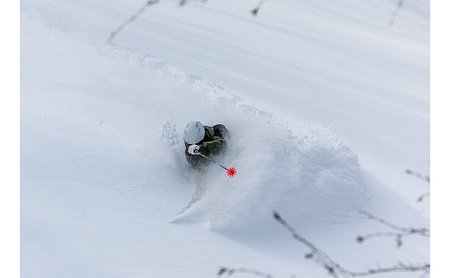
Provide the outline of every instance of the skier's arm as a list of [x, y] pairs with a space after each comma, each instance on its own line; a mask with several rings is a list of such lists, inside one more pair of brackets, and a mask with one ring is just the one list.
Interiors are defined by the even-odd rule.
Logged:
[[226, 141], [222, 138], [218, 136], [214, 136], [212, 141], [204, 142], [200, 145], [200, 152], [204, 155], [208, 156], [209, 155], [218, 155], [226, 146]]

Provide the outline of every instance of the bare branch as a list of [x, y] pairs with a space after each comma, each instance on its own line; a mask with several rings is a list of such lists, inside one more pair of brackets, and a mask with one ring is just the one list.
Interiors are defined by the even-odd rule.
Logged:
[[[425, 181], [429, 183], [430, 183], [430, 176], [422, 176], [421, 174], [414, 172], [410, 170], [406, 170], [405, 173], [416, 177]], [[417, 200], [417, 202], [422, 202], [424, 198], [428, 197], [430, 196], [430, 192], [428, 192], [426, 193], [421, 195]]]
[[412, 234], [417, 234], [426, 237], [430, 237], [430, 229], [426, 228], [419, 228], [421, 229], [413, 228], [406, 228], [395, 225], [381, 218], [375, 216], [365, 211], [361, 210], [360, 209], [360, 213], [366, 216], [370, 219], [374, 220], [390, 228], [398, 231], [403, 233]]
[[429, 183], [430, 183], [430, 176], [424, 176], [418, 173], [414, 172], [410, 170], [405, 170], [405, 173], [416, 177], [425, 181]]
[[[371, 269], [361, 272], [354, 272], [346, 269], [338, 264], [330, 257], [302, 236], [292, 227], [275, 211], [273, 214], [274, 218], [286, 228], [292, 235], [296, 239], [309, 248], [311, 252], [305, 255], [305, 258], [311, 259], [328, 272], [331, 276], [336, 277], [344, 276], [357, 277], [367, 276], [377, 274], [391, 272], [422, 272], [426, 276], [430, 270], [430, 264], [410, 265], [406, 265], [400, 262], [396, 265], [392, 267], [384, 268]], [[403, 232], [404, 228], [392, 224], [380, 218], [378, 218], [366, 212], [362, 213], [368, 216], [368, 217], [394, 229], [399, 229]], [[427, 233], [429, 238], [429, 229], [411, 229], [406, 229], [409, 233], [424, 235], [424, 237]], [[399, 233], [393, 233], [389, 234], [397, 236], [397, 245], [402, 245], [401, 239], [404, 235], [399, 236]], [[358, 237], [357, 240], [364, 241], [364, 237]]]
[[385, 232], [382, 232], [378, 233], [374, 233], [368, 234], [364, 236], [358, 236], [356, 239], [357, 242], [361, 244], [365, 241], [371, 238], [378, 237], [394, 237], [396, 241], [397, 245], [398, 249], [399, 248], [403, 245], [403, 240], [402, 242], [403, 237], [407, 236], [411, 236], [413, 234], [407, 233], [403, 233]]
[[430, 237], [430, 229], [426, 228], [416, 229], [418, 228], [406, 228], [400, 227], [389, 222], [385, 220], [375, 216], [365, 211], [360, 211], [360, 213], [366, 216], [370, 219], [374, 220], [394, 230], [399, 232], [385, 232], [373, 233], [363, 236], [358, 236], [355, 240], [359, 243], [363, 243], [365, 240], [376, 237], [395, 237], [398, 249], [402, 246], [403, 242], [402, 239], [406, 236], [417, 235], [425, 237]]
[[149, 0], [151, 1], [147, 1], [145, 5], [140, 8], [134, 15], [129, 18], [123, 23], [116, 28], [110, 35], [108, 39], [108, 41], [112, 41], [116, 35], [120, 32], [128, 25], [138, 18], [143, 12], [151, 6], [161, 1], [159, 0]]
[[223, 274], [227, 274], [230, 276], [236, 273], [246, 273], [261, 277], [270, 278], [274, 278], [274, 276], [267, 274], [254, 270], [243, 268], [237, 268], [239, 269], [221, 267], [218, 272], [217, 274], [219, 277], [223, 275]]
[[429, 197], [430, 196], [430, 192], [426, 192], [428, 193], [423, 194], [420, 196], [419, 197], [417, 200], [417, 202], [422, 202], [425, 197]]
[[255, 8], [250, 11], [254, 17], [256, 17], [260, 9], [264, 3], [268, 1], [269, 0], [260, 0], [258, 4]]
[[[430, 272], [430, 263], [413, 265], [415, 264], [406, 265], [401, 262], [391, 267], [383, 268], [370, 269], [366, 271], [358, 272], [351, 271], [341, 266], [325, 253], [301, 235], [282, 218], [278, 212], [274, 211], [273, 214], [274, 218], [291, 233], [294, 239], [300, 242], [310, 250], [304, 257], [313, 261], [324, 269], [331, 276], [336, 278], [343, 277], [360, 277], [391, 272], [422, 272], [421, 278], [428, 276]], [[232, 268], [221, 267], [216, 275], [220, 276], [227, 274], [230, 276], [236, 273], [246, 273], [267, 278], [272, 278], [274, 276], [257, 271], [243, 268], [236, 269]], [[405, 228], [394, 225], [380, 218], [374, 216], [366, 212], [361, 212], [371, 219], [373, 219], [393, 229], [402, 231], [399, 233], [379, 233], [379, 235], [388, 236], [396, 235], [399, 246], [402, 244], [401, 239], [404, 235], [403, 235]], [[429, 233], [428, 229], [407, 229], [409, 232], [414, 231], [414, 233], [423, 234]], [[362, 242], [366, 238], [358, 237], [358, 240]], [[376, 234], [371, 235], [375, 236]]]
[[335, 272], [335, 268], [336, 264], [328, 255], [319, 249], [305, 238], [302, 236], [292, 227], [275, 211], [273, 214], [274, 218], [280, 223], [292, 234], [293, 238], [299, 241], [303, 244], [310, 249], [311, 253], [305, 256], [306, 258], [310, 258], [314, 260], [318, 264], [326, 270], [330, 275], [334, 277], [339, 277]]
[[399, 1], [397, 5], [397, 9], [394, 11], [390, 20], [389, 23], [390, 26], [393, 26], [395, 20], [397, 16], [399, 11], [402, 7], [404, 3], [404, 0], [399, 0]]
[[343, 274], [348, 275], [352, 277], [360, 277], [372, 275], [377, 274], [392, 272], [424, 272], [423, 275], [425, 275], [429, 273], [430, 269], [430, 264], [414, 265], [404, 265], [401, 261], [398, 265], [391, 267], [385, 268], [369, 269], [368, 271], [360, 272], [352, 272], [344, 269], [338, 265], [338, 270], [342, 272]]
[[179, 2], [179, 6], [184, 6], [190, 2], [199, 2], [204, 3], [208, 1], [209, 0], [195, 0], [197, 1], [189, 0], [180, 0]]

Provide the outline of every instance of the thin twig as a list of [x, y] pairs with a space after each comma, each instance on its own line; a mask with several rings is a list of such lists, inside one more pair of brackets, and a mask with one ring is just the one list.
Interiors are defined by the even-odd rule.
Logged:
[[221, 267], [218, 272], [217, 274], [219, 277], [223, 275], [223, 274], [227, 274], [230, 276], [236, 273], [246, 273], [261, 277], [268, 278], [275, 278], [272, 275], [263, 273], [259, 271], [243, 268], [236, 268], [238, 269], [233, 268], [229, 268]]
[[356, 239], [357, 242], [362, 244], [365, 241], [371, 238], [378, 237], [393, 237], [396, 239], [397, 247], [399, 248], [403, 245], [403, 241], [401, 240], [404, 238], [402, 237], [414, 235], [410, 233], [403, 233], [385, 232], [382, 232], [378, 233], [374, 233], [368, 234], [364, 236], [358, 236]]
[[426, 237], [430, 237], [430, 229], [426, 228], [419, 228], [421, 229], [413, 228], [406, 228], [395, 225], [381, 218], [375, 216], [365, 211], [361, 210], [359, 212], [367, 217], [384, 225], [394, 230], [396, 230], [402, 233], [409, 234], [417, 234]]
[[[405, 173], [413, 176], [423, 180], [429, 183], [430, 183], [430, 176], [424, 176], [418, 173], [414, 172], [410, 170], [406, 170]], [[430, 192], [429, 192], [422, 194], [417, 200], [417, 202], [422, 202], [424, 198], [425, 198], [430, 196]]]
[[396, 10], [394, 11], [390, 20], [389, 23], [390, 26], [393, 26], [395, 20], [397, 16], [399, 11], [402, 7], [404, 3], [404, 0], [399, 0], [399, 2], [398, 2]]
[[422, 202], [425, 197], [429, 197], [430, 196], [430, 192], [426, 192], [428, 193], [423, 194], [420, 196], [419, 197], [417, 200], [417, 202]]
[[425, 181], [429, 183], [430, 183], [430, 176], [424, 176], [420, 174], [410, 170], [405, 170], [405, 173], [416, 177]]
[[269, 0], [260, 0], [258, 4], [255, 8], [250, 11], [252, 14], [252, 15], [256, 17], [260, 9], [264, 3], [268, 1]]
[[362, 277], [377, 274], [392, 272], [416, 272], [421, 271], [425, 272], [422, 274], [429, 273], [430, 268], [430, 264], [416, 265], [418, 266], [410, 265], [404, 265], [403, 263], [399, 263], [398, 265], [392, 267], [384, 268], [371, 269], [367, 271], [361, 272], [352, 272], [347, 270], [343, 268], [338, 265], [337, 267], [339, 271], [346, 275], [348, 275], [352, 277]]
[[208, 1], [209, 0], [195, 0], [197, 1], [189, 0], [180, 0], [179, 2], [179, 6], [181, 7], [186, 5], [187, 4], [189, 3], [187, 2], [199, 2], [204, 3]]
[[407, 236], [418, 235], [425, 237], [430, 237], [430, 229], [426, 228], [416, 229], [418, 228], [406, 228], [400, 227], [389, 222], [385, 220], [375, 216], [365, 211], [360, 211], [360, 213], [366, 216], [370, 219], [374, 220], [394, 230], [399, 232], [380, 232], [368, 234], [364, 236], [359, 236], [355, 239], [358, 243], [362, 243], [366, 240], [371, 238], [380, 237], [393, 237], [396, 239], [397, 247], [400, 248], [403, 244], [403, 240], [402, 242], [403, 237]]
[[140, 8], [134, 15], [129, 18], [123, 23], [116, 28], [110, 35], [108, 39], [108, 41], [109, 41], [113, 40], [116, 35], [120, 32], [128, 25], [135, 20], [147, 9], [151, 6], [161, 1], [159, 0], [150, 0], [152, 1], [147, 1], [145, 5]]

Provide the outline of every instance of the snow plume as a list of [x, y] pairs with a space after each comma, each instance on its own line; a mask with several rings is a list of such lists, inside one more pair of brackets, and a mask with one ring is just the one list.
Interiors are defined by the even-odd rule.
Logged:
[[[199, 173], [186, 167], [184, 173], [191, 181], [191, 186], [200, 185], [205, 193], [197, 205], [182, 215], [181, 219], [188, 223], [205, 224], [214, 229], [251, 229], [271, 221], [271, 213], [274, 209], [295, 216], [302, 221], [306, 219], [316, 219], [318, 215], [340, 214], [361, 208], [367, 198], [365, 187], [360, 176], [360, 170], [357, 155], [348, 148], [343, 141], [319, 124], [312, 124], [299, 119], [288, 119], [277, 117], [273, 113], [264, 111], [247, 101], [234, 95], [218, 85], [176, 68], [165, 65], [159, 69], [161, 74], [172, 76], [191, 89], [190, 94], [202, 108], [204, 124], [211, 125], [218, 123], [225, 124], [232, 134], [227, 153], [221, 157], [216, 158], [221, 165], [237, 168], [237, 175], [231, 179], [222, 168], [211, 165], [206, 173]], [[163, 125], [162, 134], [175, 152], [180, 153], [184, 151], [181, 135], [185, 123], [169, 121]], [[187, 165], [184, 156], [177, 154], [177, 165]]]
[[214, 169], [205, 180], [207, 191], [199, 206], [205, 213], [205, 219], [209, 221], [212, 228], [226, 228], [237, 227], [242, 228], [246, 224], [256, 225], [255, 221], [260, 224], [271, 220], [270, 214], [274, 209], [305, 218], [314, 218], [318, 215], [326, 215], [332, 213], [341, 213], [358, 208], [363, 204], [365, 190], [360, 175], [357, 157], [348, 147], [333, 137], [326, 137], [326, 131], [318, 125], [310, 126], [306, 125], [304, 129], [292, 130], [269, 121], [265, 122], [260, 119], [246, 120], [229, 127], [235, 133], [230, 145], [230, 151], [221, 163], [235, 167], [238, 171], [236, 177], [230, 178], [220, 173], [220, 169]]

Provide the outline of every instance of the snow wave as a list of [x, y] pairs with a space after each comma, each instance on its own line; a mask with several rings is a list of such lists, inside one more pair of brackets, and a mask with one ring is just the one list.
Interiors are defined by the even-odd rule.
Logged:
[[266, 121], [264, 117], [248, 120], [230, 126], [236, 133], [231, 142], [232, 150], [223, 160], [224, 164], [236, 167], [238, 174], [234, 179], [223, 176], [218, 177], [220, 169], [215, 169], [206, 182], [209, 187], [199, 209], [203, 208], [205, 218], [213, 228], [237, 228], [250, 225], [254, 227], [256, 223], [263, 224], [271, 220], [270, 213], [274, 210], [280, 211], [287, 217], [301, 221], [329, 214], [340, 214], [360, 208], [366, 199], [365, 188], [361, 178], [357, 156], [340, 140], [318, 125], [300, 124], [296, 127], [278, 124], [273, 120]]
[[[212, 229], [240, 229], [272, 221], [270, 215], [273, 210], [277, 210], [302, 221], [329, 214], [343, 213], [362, 207], [367, 198], [365, 186], [361, 178], [359, 164], [357, 155], [346, 146], [344, 142], [326, 128], [318, 124], [309, 123], [297, 118], [280, 118], [273, 113], [259, 108], [251, 102], [213, 82], [208, 81], [199, 76], [162, 62], [155, 57], [125, 48], [111, 47], [113, 56], [124, 58], [162, 78], [177, 82], [185, 91], [185, 97], [173, 99], [168, 94], [163, 99], [172, 101], [170, 108], [158, 117], [162, 124], [160, 131], [174, 164], [185, 176], [198, 175], [190, 169], [185, 161], [181, 132], [187, 122], [191, 120], [199, 120], [208, 125], [219, 123], [226, 124], [232, 135], [228, 151], [224, 156], [217, 158], [220, 164], [237, 169], [237, 176], [230, 178], [223, 169], [213, 165], [201, 176], [199, 181], [205, 192], [201, 201], [184, 216], [186, 222], [207, 224]], [[193, 105], [202, 109], [192, 109]], [[170, 115], [170, 119], [164, 118]]]

